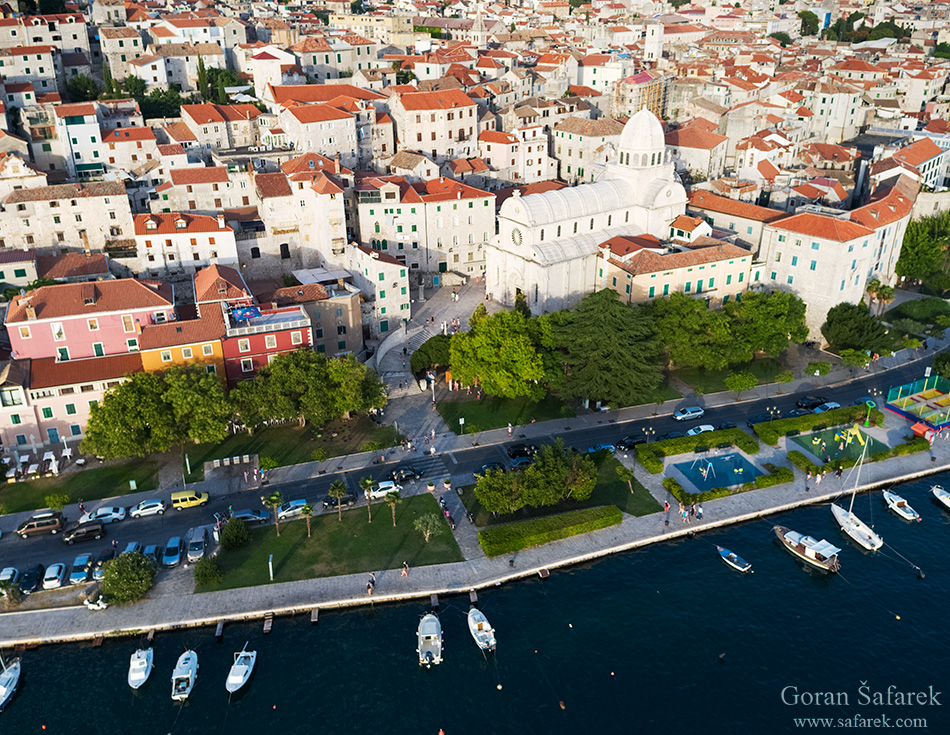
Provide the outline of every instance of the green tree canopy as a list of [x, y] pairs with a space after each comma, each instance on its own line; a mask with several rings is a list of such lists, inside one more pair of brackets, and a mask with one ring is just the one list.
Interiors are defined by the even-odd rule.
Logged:
[[751, 372], [745, 371], [728, 374], [724, 380], [726, 387], [730, 390], [736, 392], [737, 397], [744, 391], [750, 390], [758, 385], [758, 378]]
[[769, 37], [778, 40], [783, 48], [791, 44], [791, 39], [787, 32], [782, 31], [778, 31], [768, 35]]
[[143, 372], [128, 375], [126, 381], [104, 395], [102, 402], [93, 405], [81, 446], [83, 452], [110, 459], [124, 457], [142, 456], [154, 452], [166, 452], [179, 441], [174, 413], [170, 404], [164, 400], [164, 381], [160, 374]]
[[174, 367], [165, 372], [163, 398], [170, 406], [174, 417], [176, 434], [184, 439], [202, 443], [216, 443], [224, 440], [228, 432], [228, 422], [231, 416], [231, 409], [220, 380], [200, 365]]
[[805, 10], [798, 13], [798, 17], [801, 19], [801, 27], [800, 31], [803, 36], [810, 36], [817, 35], [819, 30], [820, 24], [818, 16], [812, 11]]
[[106, 563], [102, 584], [102, 591], [108, 602], [115, 604], [126, 604], [135, 602], [141, 599], [152, 586], [156, 572], [155, 563], [149, 560], [140, 552], [123, 553], [122, 555]]
[[751, 358], [749, 351], [737, 343], [730, 317], [726, 312], [710, 310], [702, 300], [697, 300], [684, 293], [674, 293], [667, 299], [660, 299], [655, 302], [658, 336], [668, 346], [670, 359], [678, 365], [711, 369], [721, 369], [731, 364], [746, 362]]
[[791, 342], [801, 343], [808, 338], [808, 330], [805, 324], [806, 305], [803, 300], [788, 292], [777, 290], [770, 293], [760, 292], [748, 292], [744, 294], [742, 300], [728, 304], [724, 310], [733, 318], [736, 338], [749, 352], [749, 360], [755, 352], [764, 352], [770, 356], [776, 357], [786, 350]]
[[413, 352], [410, 358], [410, 366], [412, 371], [418, 374], [430, 369], [441, 367], [448, 368], [450, 361], [450, 354], [451, 336], [438, 334], [428, 339]]
[[906, 229], [899, 258], [895, 268], [895, 273], [904, 278], [923, 280], [934, 274], [943, 270], [950, 238], [950, 212], [944, 212], [940, 214], [909, 221]]
[[852, 304], [844, 302], [830, 309], [821, 330], [823, 335], [833, 350], [839, 351], [847, 349], [866, 350], [873, 352], [881, 352], [887, 350], [887, 334], [885, 326], [870, 314], [865, 304]]
[[562, 323], [556, 326], [555, 339], [563, 350], [563, 364], [564, 376], [562, 390], [568, 396], [604, 401], [615, 407], [628, 406], [647, 396], [653, 395], [663, 380], [659, 362], [662, 346], [656, 336], [652, 309], [632, 307], [621, 302], [616, 291], [605, 289], [589, 295], [582, 300], [575, 310], [567, 313]]
[[97, 99], [100, 93], [100, 90], [96, 82], [90, 76], [79, 74], [68, 78], [66, 85], [66, 90], [69, 97], [73, 102], [83, 102]]

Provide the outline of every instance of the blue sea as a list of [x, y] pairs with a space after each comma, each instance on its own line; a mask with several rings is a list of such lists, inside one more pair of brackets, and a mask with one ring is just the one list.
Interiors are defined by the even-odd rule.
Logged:
[[[445, 643], [444, 664], [427, 671], [416, 664], [415, 627], [428, 605], [421, 602], [324, 613], [314, 627], [307, 617], [275, 619], [273, 633], [263, 636], [260, 623], [227, 626], [220, 644], [210, 628], [155, 636], [155, 669], [146, 687], [133, 694], [126, 685], [128, 661], [136, 639], [107, 640], [99, 649], [86, 645], [47, 646], [24, 652], [21, 689], [0, 719], [0, 733], [25, 733], [387, 733], [465, 735], [545, 733], [774, 733], [841, 730], [863, 732], [898, 729], [950, 734], [950, 643], [947, 635], [950, 552], [950, 515], [929, 499], [932, 480], [950, 486], [950, 475], [897, 488], [925, 519], [912, 525], [889, 513], [878, 492], [857, 496], [854, 511], [882, 535], [887, 545], [879, 553], [862, 552], [842, 535], [825, 504], [612, 557], [479, 593], [479, 605], [497, 630], [498, 652], [486, 656], [474, 646], [466, 626], [467, 598], [443, 598], [440, 611]], [[840, 575], [807, 569], [779, 545], [770, 528], [777, 523], [842, 546]], [[185, 646], [197, 650], [201, 670], [191, 699], [182, 706], [170, 700], [170, 674]], [[233, 654], [246, 643], [258, 652], [258, 667], [244, 694], [229, 699], [223, 685]], [[728, 547], [754, 564], [754, 574], [740, 575], [721, 562], [714, 544]]]

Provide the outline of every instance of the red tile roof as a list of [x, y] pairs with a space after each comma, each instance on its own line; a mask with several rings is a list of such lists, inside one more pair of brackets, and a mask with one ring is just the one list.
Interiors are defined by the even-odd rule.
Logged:
[[704, 130], [698, 125], [690, 125], [690, 126], [669, 132], [665, 137], [666, 145], [694, 149], [711, 150], [727, 141], [728, 137]]
[[808, 212], [787, 217], [780, 221], [770, 224], [775, 228], [822, 239], [840, 242], [845, 242], [873, 235], [874, 231], [858, 223]]
[[41, 256], [36, 259], [38, 277], [42, 279], [62, 279], [76, 277], [94, 276], [109, 273], [108, 260], [105, 254], [100, 253], [87, 255], [83, 253], [72, 252], [51, 256]]
[[769, 223], [785, 218], [786, 213], [720, 196], [704, 190], [694, 190], [689, 197], [689, 207], [730, 215], [745, 219]]
[[213, 166], [211, 167], [201, 167], [175, 168], [171, 170], [171, 180], [174, 185], [178, 186], [217, 183], [226, 183], [228, 180], [228, 175], [227, 168], [223, 166]]
[[218, 340], [224, 334], [226, 329], [221, 308], [216, 304], [197, 305], [197, 312], [193, 318], [185, 318], [184, 310], [180, 311], [179, 319], [161, 324], [151, 324], [143, 327], [139, 340], [140, 350], [159, 349], [174, 346], [193, 344]]
[[134, 279], [125, 278], [109, 281], [90, 283], [60, 284], [40, 287], [23, 295], [16, 296], [11, 300], [6, 319], [7, 323], [27, 322], [26, 308], [31, 307], [36, 311], [36, 319], [50, 319], [77, 315], [149, 309], [163, 310], [173, 307], [172, 286], [154, 281], [147, 284]]
[[226, 224], [222, 228], [217, 217], [187, 213], [163, 212], [162, 213], [142, 214], [134, 215], [134, 228], [136, 236], [160, 235], [190, 233], [223, 232], [232, 232]]
[[250, 293], [239, 272], [235, 269], [225, 266], [213, 265], [197, 272], [194, 277], [195, 302], [200, 304], [210, 302], [250, 299]]
[[400, 99], [405, 110], [422, 110], [451, 109], [461, 107], [475, 106], [475, 102], [470, 97], [460, 90], [456, 89], [449, 89], [435, 92], [415, 92], [401, 95]]
[[79, 360], [58, 361], [54, 358], [34, 359], [30, 361], [30, 390], [37, 390], [61, 386], [118, 379], [128, 374], [142, 371], [142, 361], [139, 353], [117, 355]]

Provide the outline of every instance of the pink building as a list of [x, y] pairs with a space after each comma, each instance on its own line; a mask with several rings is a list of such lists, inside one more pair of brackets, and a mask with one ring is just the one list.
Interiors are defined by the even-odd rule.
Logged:
[[126, 354], [139, 351], [139, 337], [142, 327], [175, 320], [173, 286], [155, 281], [140, 281], [132, 279], [45, 286], [14, 298], [10, 303], [6, 320], [14, 359], [54, 358], [58, 361]]

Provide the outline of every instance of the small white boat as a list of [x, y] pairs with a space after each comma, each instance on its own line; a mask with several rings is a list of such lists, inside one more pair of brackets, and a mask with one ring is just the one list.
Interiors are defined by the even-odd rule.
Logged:
[[153, 668], [153, 648], [137, 649], [131, 656], [128, 677], [128, 684], [133, 689], [138, 689], [148, 680]]
[[248, 681], [253, 671], [256, 661], [257, 651], [246, 651], [247, 642], [241, 652], [234, 653], [234, 662], [230, 670], [226, 680], [226, 690], [232, 694], [241, 689]]
[[843, 531], [862, 547], [868, 550], [877, 550], [883, 546], [883, 538], [857, 517], [851, 510], [847, 510], [836, 504], [832, 503], [831, 508], [833, 515]]
[[2, 666], [2, 671], [0, 671], [0, 712], [4, 709], [11, 699], [16, 691], [20, 677], [21, 667], [20, 658], [15, 659], [7, 665], [0, 656], [0, 666]]
[[736, 570], [743, 573], [748, 573], [752, 571], [752, 564], [748, 562], [733, 552], [717, 545], [716, 547], [721, 557], [726, 564]]
[[496, 646], [496, 641], [494, 629], [490, 625], [485, 615], [477, 607], [471, 607], [468, 613], [468, 625], [470, 632], [478, 647], [483, 650], [494, 651]]
[[837, 572], [840, 566], [836, 556], [841, 550], [825, 540], [817, 540], [813, 537], [807, 536], [783, 526], [776, 526], [773, 530], [778, 538], [788, 550], [800, 559], [813, 566], [832, 572]]
[[907, 503], [905, 499], [898, 495], [886, 490], [883, 493], [883, 497], [889, 509], [899, 516], [906, 520], [920, 522], [921, 518], [917, 512]]
[[941, 485], [933, 485], [931, 491], [936, 500], [950, 510], [950, 492], [946, 491]]
[[434, 613], [428, 613], [421, 618], [417, 631], [417, 652], [420, 664], [429, 668], [442, 662], [442, 631], [440, 621]]
[[193, 651], [187, 649], [179, 658], [171, 679], [172, 685], [171, 698], [176, 701], [183, 701], [187, 699], [191, 692], [196, 681], [198, 670], [198, 663], [197, 654]]

